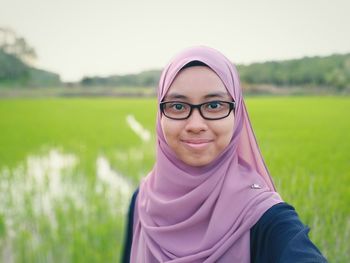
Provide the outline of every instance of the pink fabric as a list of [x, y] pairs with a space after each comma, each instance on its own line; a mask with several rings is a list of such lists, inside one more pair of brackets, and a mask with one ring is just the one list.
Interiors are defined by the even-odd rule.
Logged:
[[[180, 161], [166, 143], [160, 124], [161, 113], [158, 111], [156, 128], [157, 132], [157, 151], [156, 162], [153, 169], [141, 183], [138, 197], [136, 202], [133, 239], [131, 254], [131, 262], [143, 263], [166, 262], [250, 262], [250, 229], [271, 206], [282, 201], [275, 189], [258, 147], [250, 122], [242, 95], [242, 91], [237, 71], [234, 65], [218, 51], [207, 47], [200, 46], [187, 49], [173, 58], [163, 71], [159, 82], [158, 103], [162, 100], [178, 72], [183, 66], [192, 61], [197, 60], [206, 64], [220, 77], [236, 104], [233, 135], [230, 143], [224, 151], [211, 163], [202, 167], [192, 167]], [[252, 184], [258, 184], [262, 189], [255, 189]]]

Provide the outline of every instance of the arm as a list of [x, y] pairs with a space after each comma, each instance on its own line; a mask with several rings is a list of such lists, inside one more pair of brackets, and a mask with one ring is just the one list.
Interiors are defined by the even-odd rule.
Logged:
[[251, 262], [259, 263], [268, 262], [280, 262], [287, 263], [291, 262], [306, 263], [322, 263], [327, 261], [318, 249], [308, 237], [309, 228], [302, 223], [299, 218], [293, 207], [285, 203], [280, 203], [270, 208], [258, 221], [251, 230]]

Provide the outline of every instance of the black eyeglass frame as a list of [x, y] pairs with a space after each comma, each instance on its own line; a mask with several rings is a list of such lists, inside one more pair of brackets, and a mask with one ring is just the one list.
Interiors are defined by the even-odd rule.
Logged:
[[[218, 120], [223, 119], [229, 116], [232, 110], [234, 113], [235, 109], [235, 105], [236, 107], [235, 101], [224, 101], [216, 100], [214, 101], [210, 101], [199, 104], [191, 104], [186, 102], [180, 101], [168, 101], [162, 102], [159, 104], [161, 113], [165, 116], [170, 119], [177, 120], [183, 120], [187, 119], [191, 116], [193, 109], [195, 109], [197, 108], [202, 118], [208, 120]], [[215, 103], [213, 102], [225, 103], [229, 104], [229, 110], [227, 114], [227, 115], [224, 116], [219, 118], [209, 118], [204, 116], [201, 110], [201, 107], [206, 104], [211, 103]], [[168, 117], [164, 111], [164, 105], [168, 103], [179, 103], [188, 105], [190, 108], [190, 110], [187, 117], [179, 118]]]

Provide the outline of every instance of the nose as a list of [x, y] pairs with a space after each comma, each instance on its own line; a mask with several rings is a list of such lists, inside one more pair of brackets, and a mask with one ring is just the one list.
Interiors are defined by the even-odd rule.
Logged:
[[197, 133], [207, 130], [208, 128], [206, 121], [200, 114], [199, 110], [194, 108], [190, 116], [187, 120], [186, 127], [185, 125], [185, 130], [188, 132]]

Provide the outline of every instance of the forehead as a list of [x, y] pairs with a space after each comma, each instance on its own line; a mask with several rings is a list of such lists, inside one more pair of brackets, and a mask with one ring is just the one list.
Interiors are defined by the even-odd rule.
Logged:
[[181, 70], [175, 78], [168, 90], [165, 96], [165, 100], [174, 99], [181, 99], [181, 98], [193, 100], [198, 100], [204, 98], [214, 97], [218, 97], [224, 99], [230, 99], [231, 97], [226, 88], [224, 84], [219, 77], [213, 70], [208, 67], [204, 66], [193, 66]]

